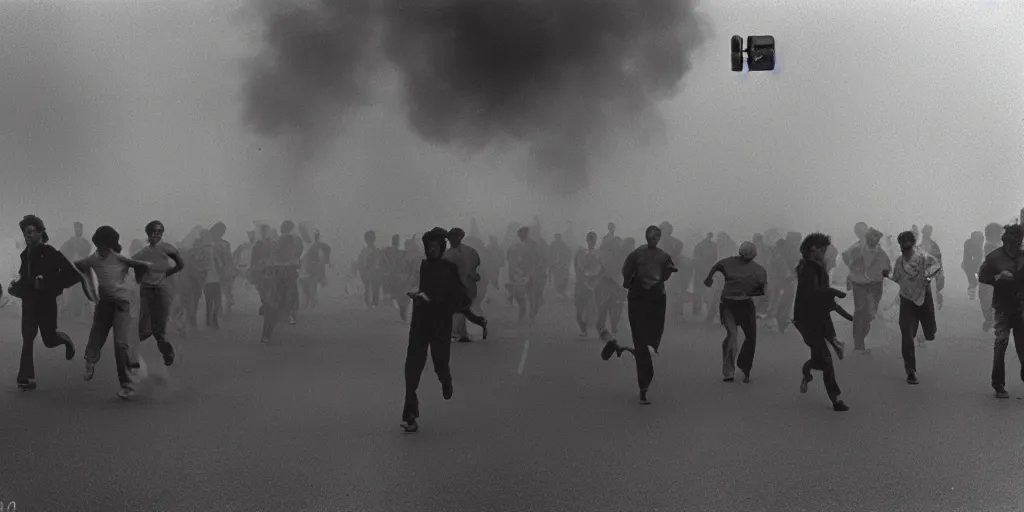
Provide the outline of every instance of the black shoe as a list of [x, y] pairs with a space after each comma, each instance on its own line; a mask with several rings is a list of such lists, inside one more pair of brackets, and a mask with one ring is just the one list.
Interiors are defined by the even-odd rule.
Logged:
[[723, 382], [733, 382], [735, 379], [735, 377], [733, 376], [723, 377]]
[[916, 375], [916, 372], [908, 372], [907, 375], [907, 383], [912, 385], [916, 385], [920, 383], [919, 382]]
[[834, 411], [839, 412], [844, 412], [849, 410], [848, 406], [841, 400], [836, 400], [838, 401], [833, 402], [833, 407]]
[[642, 405], [649, 405], [652, 403], [648, 400], [647, 395], [647, 389], [642, 389], [644, 390], [640, 390], [640, 396], [639, 403]]
[[404, 430], [405, 433], [414, 433], [418, 431], [418, 423], [414, 420], [410, 420], [408, 421], [403, 421], [400, 425]]
[[66, 355], [65, 353], [66, 360], [72, 360], [76, 353], [75, 346], [69, 339], [65, 345]]
[[1009, 394], [1005, 389], [1001, 389], [996, 391], [996, 398], [1004, 399], [1008, 399], [1010, 395]]
[[473, 340], [471, 338], [467, 337], [461, 337], [456, 341], [459, 343], [471, 343]]
[[742, 382], [745, 383], [750, 383], [750, 377], [748, 373], [744, 372]]
[[450, 400], [453, 395], [453, 383], [450, 382], [442, 384], [442, 395], [445, 400]]
[[167, 354], [162, 354], [165, 366], [172, 366], [175, 360], [175, 353], [172, 351]]
[[36, 383], [32, 380], [27, 380], [25, 381], [18, 381], [18, 386], [20, 390], [25, 391], [32, 391], [36, 389]]
[[488, 336], [488, 323], [486, 320], [483, 322], [482, 329], [482, 338], [483, 340], [487, 340]]
[[813, 379], [812, 375], [803, 376], [800, 385], [800, 392], [803, 394], [807, 393], [808, 389], [808, 385]]
[[606, 361], [609, 360], [614, 353], [617, 353], [621, 355], [621, 351], [617, 345], [616, 340], [609, 340], [605, 345], [601, 352], [601, 358]]

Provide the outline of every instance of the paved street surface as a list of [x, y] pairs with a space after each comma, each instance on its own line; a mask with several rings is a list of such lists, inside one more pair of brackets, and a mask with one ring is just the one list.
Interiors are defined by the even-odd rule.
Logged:
[[[500, 301], [487, 307], [494, 326], [490, 341], [453, 345], [454, 399], [445, 402], [429, 362], [421, 386], [421, 426], [418, 434], [400, 434], [406, 330], [392, 308], [366, 312], [356, 302], [335, 297], [303, 316], [298, 326], [282, 325], [277, 343], [260, 345], [255, 307], [247, 304], [214, 334], [201, 333], [180, 344], [183, 358], [172, 367], [167, 385], [151, 378], [133, 403], [117, 399], [112, 346], [108, 343], [93, 382], [82, 381], [86, 325], [65, 322], [80, 352], [70, 363], [59, 350], [37, 349], [38, 391], [23, 394], [15, 386], [19, 342], [16, 311], [0, 309], [0, 501], [16, 500], [18, 511], [365, 511], [369, 512], [602, 511], [927, 511], [1023, 511], [1024, 399], [1015, 356], [1007, 356], [1011, 400], [996, 400], [989, 385], [991, 338], [981, 332], [978, 302], [950, 299], [940, 315], [939, 339], [918, 351], [921, 385], [905, 385], [896, 331], [876, 327], [869, 341], [875, 352], [836, 362], [849, 413], [832, 412], [818, 372], [808, 395], [799, 394], [800, 367], [808, 352], [796, 333], [761, 335], [751, 384], [721, 382], [721, 327], [672, 322], [658, 356], [650, 406], [639, 406], [632, 358], [599, 360], [600, 341], [577, 338], [569, 302], [551, 300], [533, 331], [511, 329], [512, 312]], [[164, 370], [152, 340], [142, 350], [154, 373]], [[839, 326], [849, 344], [849, 323]]]

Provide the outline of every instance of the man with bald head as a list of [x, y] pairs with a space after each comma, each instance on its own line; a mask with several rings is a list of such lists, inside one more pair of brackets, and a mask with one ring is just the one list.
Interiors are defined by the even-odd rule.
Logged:
[[879, 244], [884, 234], [870, 227], [864, 236], [864, 240], [853, 245], [842, 254], [843, 261], [850, 269], [848, 284], [853, 293], [855, 306], [853, 326], [854, 352], [867, 355], [871, 351], [865, 347], [865, 340], [870, 331], [872, 321], [876, 316], [883, 293], [884, 273], [891, 273], [892, 265], [889, 257]]
[[[756, 345], [757, 315], [754, 299], [764, 295], [767, 282], [767, 273], [764, 267], [754, 261], [757, 255], [756, 245], [750, 242], [744, 242], [740, 247], [737, 256], [726, 257], [713, 265], [704, 282], [705, 287], [712, 288], [715, 273], [722, 273], [724, 280], [719, 307], [720, 320], [727, 332], [722, 344], [723, 350], [723, 377], [726, 382], [734, 382], [737, 365], [744, 375], [743, 382], [749, 382]], [[743, 330], [745, 338], [737, 357], [738, 328]]]

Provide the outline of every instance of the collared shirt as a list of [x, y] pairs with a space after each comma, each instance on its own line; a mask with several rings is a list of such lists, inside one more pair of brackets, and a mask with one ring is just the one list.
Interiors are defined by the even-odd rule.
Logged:
[[909, 258], [903, 255], [898, 258], [891, 277], [900, 287], [900, 296], [909, 300], [918, 306], [923, 305], [930, 285], [930, 278], [942, 269], [941, 262], [934, 256], [920, 249], [915, 247]]

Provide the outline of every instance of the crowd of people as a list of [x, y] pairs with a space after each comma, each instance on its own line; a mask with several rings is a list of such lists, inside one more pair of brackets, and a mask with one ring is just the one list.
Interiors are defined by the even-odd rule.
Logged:
[[[488, 324], [481, 307], [504, 292], [504, 300], [516, 309], [519, 322], [526, 327], [536, 321], [544, 306], [548, 282], [554, 295], [574, 302], [576, 324], [583, 338], [595, 333], [605, 341], [601, 358], [631, 354], [635, 362], [641, 403], [646, 405], [654, 373], [651, 351], [658, 352], [667, 317], [722, 324], [727, 334], [722, 342], [723, 380], [751, 382], [760, 318], [764, 327], [784, 332], [793, 325], [809, 348], [811, 357], [802, 366], [800, 390], [806, 392], [814, 370], [821, 372], [826, 392], [836, 411], [845, 411], [832, 359], [847, 352], [832, 320], [833, 312], [852, 322], [853, 353], [869, 354], [865, 341], [879, 313], [891, 311], [899, 327], [906, 383], [919, 384], [915, 347], [937, 337], [936, 310], [943, 308], [944, 258], [928, 224], [890, 237], [862, 222], [854, 225], [855, 242], [841, 252], [827, 234], [767, 231], [738, 244], [728, 233], [705, 233], [688, 253], [669, 222], [646, 228], [643, 244], [617, 236], [614, 222], [602, 238], [590, 231], [575, 251], [571, 232], [555, 234], [549, 244], [537, 219], [532, 225], [509, 224], [503, 241], [496, 236], [483, 237], [474, 221], [469, 230], [433, 228], [418, 239], [392, 235], [388, 248], [378, 248], [375, 231], [364, 233], [364, 245], [349, 272], [360, 281], [366, 308], [393, 306], [409, 326], [403, 430], [415, 433], [419, 416], [417, 388], [429, 354], [446, 400], [451, 398], [450, 344], [473, 342], [466, 324], [479, 325], [486, 339]], [[259, 293], [263, 343], [270, 342], [279, 323], [296, 323], [300, 308], [316, 307], [331, 264], [331, 249], [309, 225], [283, 221], [277, 230], [262, 222], [235, 251], [224, 238], [226, 226], [218, 222], [207, 229], [198, 226], [177, 244], [168, 240], [163, 223], [155, 220], [144, 227], [146, 240], [133, 240], [128, 256], [123, 255], [118, 231], [102, 225], [88, 241], [79, 222], [72, 238], [56, 249], [49, 245], [44, 221], [30, 214], [19, 224], [25, 242], [17, 278], [7, 292], [21, 300], [23, 348], [17, 382], [22, 390], [36, 389], [32, 350], [37, 334], [47, 348], [63, 347], [69, 360], [77, 353], [72, 339], [58, 329], [58, 318], [91, 315], [92, 326], [85, 350], [85, 379], [91, 380], [107, 337], [113, 330], [115, 361], [122, 398], [132, 398], [135, 384], [148, 372], [127, 334], [137, 328], [140, 341], [154, 338], [167, 367], [177, 358], [167, 327], [196, 328], [199, 304], [205, 303], [205, 327], [218, 329], [222, 310], [232, 310], [236, 281], [248, 283]], [[1004, 360], [1011, 331], [1021, 359], [1024, 355], [1024, 281], [1023, 230], [1020, 224], [992, 224], [965, 240], [961, 268], [967, 276], [969, 297], [980, 297], [984, 331], [996, 329], [992, 382], [997, 397], [1006, 398]], [[621, 346], [618, 336], [623, 310], [627, 318], [633, 346]], [[854, 311], [849, 313], [835, 301], [852, 294]], [[887, 285], [893, 299], [885, 300]]]

